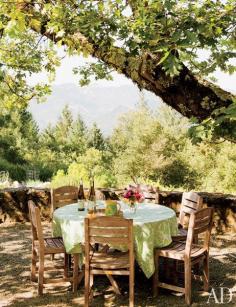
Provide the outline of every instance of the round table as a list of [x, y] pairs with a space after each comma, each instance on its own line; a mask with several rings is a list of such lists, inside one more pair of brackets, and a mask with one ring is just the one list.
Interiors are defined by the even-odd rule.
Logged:
[[[127, 204], [120, 202], [124, 217], [129, 219], [133, 219], [134, 231], [135, 258], [147, 278], [151, 277], [155, 270], [154, 263], [154, 248], [168, 246], [172, 241], [171, 236], [177, 235], [178, 231], [175, 211], [167, 207], [155, 204], [145, 203], [141, 203], [137, 205], [137, 209], [135, 213], [132, 212]], [[62, 236], [67, 253], [82, 253], [81, 243], [84, 243], [84, 219], [87, 215], [87, 211], [78, 211], [78, 204], [71, 204], [57, 209], [54, 211], [53, 218], [53, 232], [54, 236]], [[104, 203], [100, 201], [98, 206], [103, 207]]]

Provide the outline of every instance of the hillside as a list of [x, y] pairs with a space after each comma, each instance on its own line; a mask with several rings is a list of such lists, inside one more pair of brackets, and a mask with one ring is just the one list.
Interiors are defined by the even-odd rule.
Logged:
[[[118, 117], [123, 113], [133, 108], [140, 100], [142, 95], [136, 86], [125, 85], [118, 87], [101, 87], [91, 86], [82, 88], [71, 83], [60, 85], [55, 85], [52, 89], [52, 94], [48, 97], [46, 102], [38, 104], [36, 101], [32, 101], [29, 108], [38, 124], [40, 129], [45, 128], [50, 123], [55, 124], [62, 110], [67, 103], [75, 117], [79, 112], [87, 126], [91, 125], [91, 123], [96, 122], [105, 135], [110, 134], [117, 121]], [[146, 91], [143, 94], [145, 100], [151, 109], [156, 109], [161, 103], [161, 99]]]

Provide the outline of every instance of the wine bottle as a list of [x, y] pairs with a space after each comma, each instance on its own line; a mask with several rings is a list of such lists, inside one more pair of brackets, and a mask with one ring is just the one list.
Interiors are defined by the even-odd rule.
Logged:
[[81, 178], [78, 194], [78, 210], [80, 211], [84, 211], [85, 209], [85, 198], [83, 186], [83, 182]]
[[94, 183], [94, 179], [91, 179], [90, 182], [90, 186], [89, 195], [88, 199], [91, 201], [95, 201], [96, 200], [95, 193]]
[[96, 212], [96, 198], [94, 184], [94, 179], [93, 177], [90, 181], [90, 186], [89, 195], [88, 197], [89, 201], [94, 202], [94, 212]]
[[78, 194], [78, 199], [83, 200], [85, 199], [84, 189], [83, 186], [83, 182], [81, 178]]

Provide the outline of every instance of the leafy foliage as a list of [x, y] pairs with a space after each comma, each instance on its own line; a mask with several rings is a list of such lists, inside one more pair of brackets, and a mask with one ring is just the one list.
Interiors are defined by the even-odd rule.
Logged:
[[26, 176], [26, 172], [25, 169], [28, 163], [28, 159], [31, 159], [35, 152], [37, 152], [38, 146], [38, 129], [36, 124], [32, 118], [32, 115], [28, 111], [24, 110], [10, 110], [3, 108], [0, 111], [0, 170], [4, 170], [9, 172], [12, 179], [25, 180]]
[[111, 141], [115, 155], [114, 162], [115, 173], [119, 183], [123, 185], [131, 180], [141, 183], [142, 182], [159, 184], [160, 186], [169, 188], [193, 190], [205, 190], [213, 192], [235, 192], [235, 177], [234, 173], [236, 158], [236, 145], [228, 142], [215, 143], [204, 141], [194, 145], [188, 135], [188, 128], [191, 123], [174, 111], [167, 107], [158, 110], [155, 116], [151, 114], [145, 105], [141, 104], [133, 113], [129, 112], [123, 116], [112, 136]]
[[[154, 0], [145, 1], [141, 0], [122, 1], [98, 0], [44, 1], [40, 0], [36, 2], [28, 1], [2, 1], [0, 9], [0, 90], [2, 94], [1, 104], [8, 107], [25, 106], [33, 96], [40, 100], [50, 92], [49, 84], [53, 80], [56, 67], [61, 63], [55, 48], [63, 46], [68, 54], [80, 54], [86, 57], [90, 54], [99, 60], [79, 68], [75, 68], [74, 72], [82, 74], [81, 85], [88, 85], [91, 75], [96, 79], [111, 79], [110, 71], [113, 69], [128, 76], [142, 87], [150, 78], [154, 78], [155, 82], [165, 82], [165, 78], [160, 78], [160, 73], [156, 74], [156, 68], [160, 67], [168, 77], [166, 83], [173, 81], [186, 67], [196, 74], [210, 77], [217, 68], [231, 74], [235, 72], [235, 67], [231, 61], [235, 56], [235, 0], [218, 1]], [[235, 139], [235, 117], [232, 111], [235, 105], [231, 105], [229, 110], [217, 110], [218, 114], [214, 113], [200, 126], [194, 130], [202, 138], [203, 134], [215, 137], [229, 137]], [[47, 84], [38, 84], [31, 86], [26, 83], [27, 76], [42, 71], [46, 72], [48, 76]], [[148, 69], [151, 76], [143, 79], [139, 77], [141, 64]], [[199, 51], [205, 51], [206, 55], [205, 59], [199, 58]], [[148, 55], [151, 60], [146, 63], [142, 60]], [[187, 106], [188, 102], [183, 101], [183, 105]], [[146, 87], [152, 90], [152, 86]], [[203, 119], [199, 114], [198, 118]]]
[[150, 111], [143, 100], [134, 109], [123, 114], [113, 133], [109, 139], [104, 138], [99, 128], [95, 125], [88, 129], [79, 115], [74, 119], [67, 105], [63, 111], [55, 126], [50, 126], [40, 133], [30, 113], [25, 110], [17, 111], [1, 110], [0, 119], [0, 170], [9, 171], [11, 179], [22, 181], [26, 180], [26, 173], [29, 168], [39, 170], [41, 180], [52, 179], [52, 186], [58, 186], [68, 184], [78, 185], [82, 177], [84, 184], [88, 187], [91, 174], [95, 176], [95, 183], [97, 187], [121, 187], [132, 181], [138, 183], [152, 183], [168, 189], [203, 190], [217, 192], [235, 192], [236, 178], [236, 145], [228, 142], [215, 143], [204, 141], [193, 144], [188, 134], [188, 129], [191, 124], [188, 120], [168, 107], [157, 109], [155, 113]]
[[232, 140], [236, 139], [236, 100], [234, 100], [232, 104], [230, 104], [227, 108], [225, 107], [219, 108], [215, 110], [212, 114], [213, 115], [200, 123], [193, 118], [192, 120], [193, 124], [189, 130], [189, 134], [195, 143], [199, 142], [203, 140], [215, 141], [221, 139], [226, 139]]

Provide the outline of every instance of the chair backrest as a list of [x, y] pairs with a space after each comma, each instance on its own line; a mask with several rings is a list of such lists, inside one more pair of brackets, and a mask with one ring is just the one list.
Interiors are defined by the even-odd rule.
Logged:
[[52, 189], [51, 192], [51, 200], [52, 212], [56, 209], [72, 203], [74, 203], [78, 201], [78, 187], [72, 186], [64, 186], [56, 189]]
[[183, 227], [185, 222], [185, 217], [190, 215], [190, 214], [194, 213], [202, 208], [203, 204], [203, 200], [202, 197], [195, 192], [184, 192], [182, 196], [182, 200], [181, 205], [179, 217], [179, 225], [180, 223]]
[[213, 224], [213, 219], [214, 209], [212, 208], [205, 208], [195, 212], [190, 215], [190, 218], [188, 230], [186, 245], [186, 254], [190, 254], [193, 241], [194, 237], [202, 233], [206, 233], [205, 234], [203, 241], [203, 247], [207, 250], [209, 250], [210, 237]]
[[28, 204], [29, 212], [29, 216], [31, 224], [32, 234], [32, 242], [33, 246], [35, 245], [35, 241], [38, 241], [40, 250], [44, 248], [44, 239], [42, 227], [41, 222], [40, 213], [40, 209], [36, 206], [32, 200], [29, 200]]
[[89, 257], [90, 247], [92, 244], [99, 243], [111, 246], [125, 246], [129, 251], [130, 266], [134, 260], [133, 239], [133, 220], [124, 219], [123, 217], [117, 217], [99, 216], [101, 217], [89, 218], [85, 218], [85, 262], [89, 261]]

